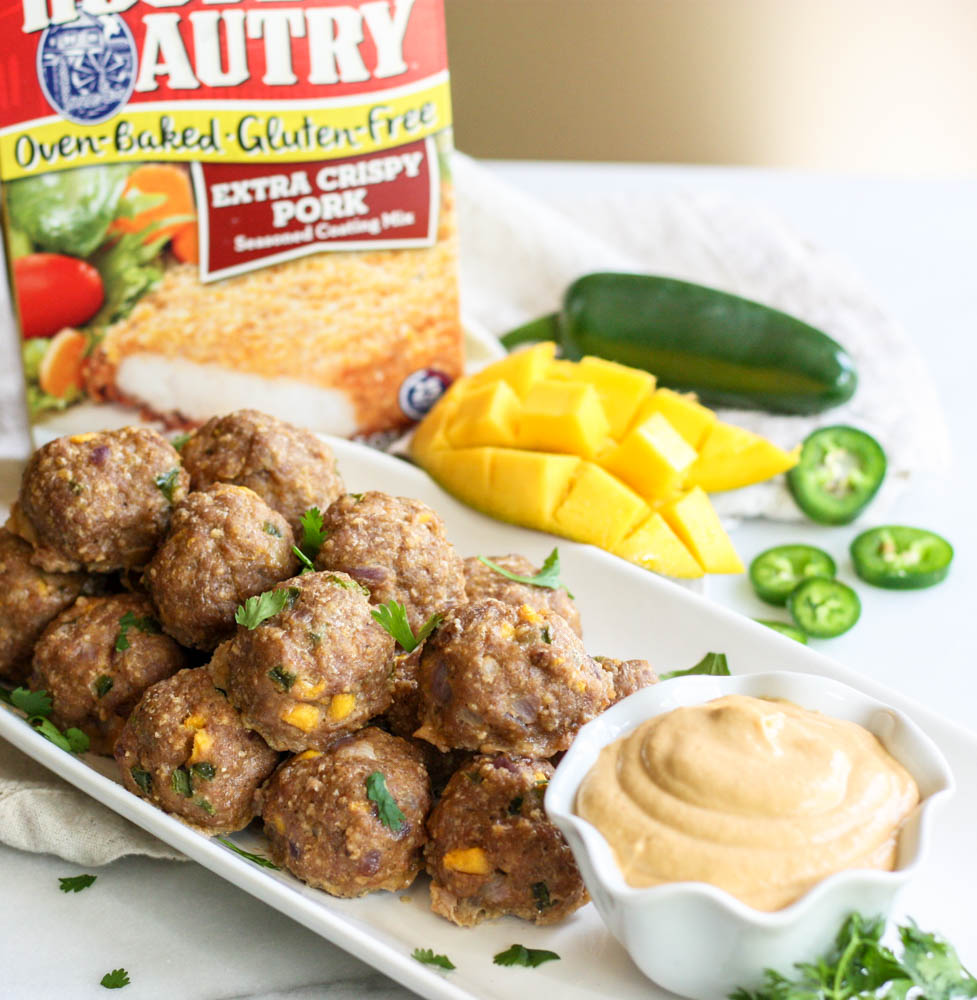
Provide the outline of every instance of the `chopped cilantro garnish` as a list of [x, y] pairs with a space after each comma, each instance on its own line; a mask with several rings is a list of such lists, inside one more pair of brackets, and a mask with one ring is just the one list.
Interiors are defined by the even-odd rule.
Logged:
[[445, 954], [435, 954], [432, 949], [425, 949], [415, 948], [412, 953], [412, 957], [419, 962], [439, 967], [448, 971], [453, 971], [456, 967]]
[[186, 432], [177, 435], [173, 438], [172, 438], [170, 442], [173, 448], [179, 452], [181, 452], [192, 436], [191, 432]]
[[335, 574], [330, 574], [325, 577], [326, 581], [347, 590], [358, 590], [366, 596], [370, 597], [370, 592], [369, 588], [354, 579], [345, 579]]
[[156, 476], [154, 482], [169, 503], [172, 505], [174, 492], [176, 487], [180, 469], [178, 466], [171, 469], [166, 473]]
[[[236, 623], [245, 627], [251, 631], [270, 618], [278, 614], [285, 609], [286, 605], [293, 604], [299, 592], [296, 588], [271, 590], [248, 598], [243, 606], [239, 606], [235, 614]], [[294, 596], [289, 592], [294, 590]]]
[[710, 652], [694, 666], [685, 670], [677, 670], [661, 674], [659, 680], [665, 680], [680, 676], [700, 675], [723, 676], [730, 676], [730, 672], [725, 654]]
[[52, 700], [45, 690], [31, 691], [23, 687], [18, 687], [9, 693], [9, 703], [29, 716], [35, 716], [46, 717], [50, 715], [52, 708]]
[[212, 763], [206, 762], [200, 762], [191, 765], [190, 770], [192, 775], [208, 781], [213, 779], [216, 773], [216, 769]]
[[314, 563], [312, 561], [301, 549], [293, 545], [292, 547], [292, 551], [303, 565], [300, 575], [306, 573], [315, 571]]
[[549, 626], [545, 626], [541, 631], [541, 637], [543, 642], [547, 644], [552, 644], [552, 638]]
[[565, 589], [569, 597], [573, 598], [573, 595], [560, 579], [560, 563], [558, 549], [554, 548], [544, 562], [539, 572], [532, 576], [527, 576], [514, 573], [506, 569], [494, 562], [482, 556], [476, 558], [496, 573], [516, 582], [547, 589]]
[[97, 876], [89, 874], [83, 874], [75, 876], [59, 878], [59, 887], [62, 892], [69, 893], [69, 892], [78, 893], [92, 885], [96, 880]]
[[277, 526], [271, 522], [265, 521], [263, 525], [263, 530], [270, 535], [281, 539], [282, 535]]
[[130, 771], [133, 780], [145, 795], [150, 795], [152, 784], [152, 777], [149, 771], [131, 766]]
[[192, 797], [192, 784], [189, 772], [183, 767], [178, 767], [172, 772], [171, 781], [173, 790], [178, 794], [186, 798]]
[[531, 888], [537, 910], [541, 912], [554, 905], [551, 899], [547, 884], [543, 881], [532, 884]]
[[502, 966], [521, 966], [534, 968], [548, 961], [561, 960], [557, 953], [547, 950], [527, 948], [520, 944], [513, 944], [510, 948], [493, 956], [493, 963]]
[[739, 988], [731, 996], [731, 1000], [858, 1000], [868, 997], [904, 998], [910, 996], [928, 1000], [947, 1000], [977, 996], [977, 979], [963, 967], [954, 948], [938, 936], [922, 931], [912, 922], [898, 928], [902, 951], [901, 958], [881, 942], [885, 927], [885, 917], [868, 918], [854, 912], [845, 920], [830, 951], [815, 963], [795, 963], [796, 976], [793, 980], [774, 970], [765, 970], [765, 984], [754, 992]]
[[303, 530], [303, 535], [300, 547], [304, 553], [314, 560], [329, 533], [323, 526], [323, 517], [318, 507], [311, 507], [300, 517], [300, 523]]
[[135, 628], [139, 631], [146, 634], [158, 634], [161, 630], [159, 623], [150, 616], [137, 617], [132, 611], [128, 611], [118, 619], [120, 628], [113, 648], [120, 653], [130, 647], [128, 632], [130, 628]]
[[280, 866], [276, 865], [269, 859], [263, 855], [250, 852], [244, 850], [225, 837], [216, 837], [218, 841], [240, 856], [264, 868], [272, 870], [280, 870]]
[[376, 804], [379, 818], [382, 824], [394, 832], [398, 832], [405, 823], [406, 817], [387, 788], [384, 774], [379, 771], [373, 771], [366, 780], [367, 797]]
[[94, 690], [97, 697], [100, 698], [104, 697], [114, 686], [114, 680], [111, 676], [102, 674], [98, 677], [94, 684]]
[[410, 653], [426, 639], [442, 621], [444, 616], [437, 612], [423, 625], [415, 637], [408, 620], [405, 606], [393, 600], [391, 600], [371, 610], [372, 616], [396, 641], [404, 651]]
[[277, 687], [286, 692], [291, 688], [297, 678], [296, 674], [287, 671], [279, 664], [272, 668], [268, 673], [269, 677]]
[[121, 988], [130, 984], [130, 979], [126, 970], [119, 968], [105, 974], [100, 981], [100, 985], [108, 989], [116, 989]]
[[215, 813], [215, 808], [206, 798], [198, 797], [193, 800], [195, 805], [196, 805], [202, 809], [209, 815], [213, 816]]
[[49, 719], [39, 715], [35, 715], [28, 718], [28, 723], [38, 732], [61, 749], [69, 752], [78, 754], [86, 752], [90, 745], [89, 737], [82, 731], [74, 727], [70, 727], [63, 732], [56, 727]]

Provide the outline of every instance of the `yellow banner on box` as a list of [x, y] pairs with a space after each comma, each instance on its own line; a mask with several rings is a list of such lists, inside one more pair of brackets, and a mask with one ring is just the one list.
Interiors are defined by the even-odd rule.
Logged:
[[251, 105], [232, 106], [189, 102], [170, 104], [153, 103], [129, 105], [125, 111], [109, 121], [88, 127], [52, 117], [0, 133], [0, 179], [11, 180], [53, 170], [103, 163], [156, 161], [249, 162], [288, 162], [345, 157], [384, 150], [433, 135], [451, 126], [450, 88], [446, 76], [435, 83], [397, 95], [380, 94], [370, 101], [345, 106], [264, 108]]

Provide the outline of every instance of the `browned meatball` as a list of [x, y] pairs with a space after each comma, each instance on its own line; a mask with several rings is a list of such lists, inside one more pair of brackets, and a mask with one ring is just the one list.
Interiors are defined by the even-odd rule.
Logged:
[[359, 585], [344, 573], [309, 573], [284, 582], [277, 588], [288, 593], [284, 609], [253, 629], [240, 625], [234, 638], [217, 649], [210, 668], [216, 684], [227, 692], [232, 703], [241, 711], [245, 724], [259, 732], [271, 746], [281, 750], [325, 749], [339, 734], [357, 729], [388, 707], [394, 640], [373, 618], [368, 600]]
[[423, 646], [419, 646], [409, 654], [398, 648], [394, 655], [390, 704], [383, 716], [384, 723], [391, 732], [404, 738], [411, 738], [420, 724], [420, 694], [418, 684], [419, 665]]
[[426, 642], [421, 657], [419, 680], [422, 724], [415, 734], [443, 750], [465, 748], [488, 752], [500, 750], [547, 758], [568, 747], [578, 729], [609, 705], [613, 693], [609, 677], [586, 652], [580, 640], [561, 616], [544, 616], [526, 606], [517, 609], [492, 599], [454, 608]]
[[83, 592], [90, 589], [91, 579], [83, 573], [49, 573], [30, 563], [34, 551], [29, 544], [4, 528], [0, 528], [0, 677], [18, 683], [30, 674], [30, 663], [34, 645], [47, 624]]
[[33, 562], [49, 571], [71, 572], [84, 568], [98, 573], [144, 566], [166, 533], [173, 507], [186, 495], [189, 479], [174, 448], [156, 431], [138, 426], [59, 438], [38, 449], [30, 459], [7, 526], [34, 546]]
[[225, 696], [214, 687], [207, 671], [190, 668], [150, 687], [132, 712], [117, 741], [114, 753], [126, 788], [206, 834], [238, 831], [248, 825], [257, 813], [256, 790], [273, 771], [280, 757], [255, 733], [247, 730]]
[[47, 690], [53, 699], [52, 720], [61, 727], [77, 727], [90, 736], [92, 751], [111, 755], [116, 738], [132, 709], [147, 688], [186, 666], [184, 650], [170, 637], [162, 633], [149, 599], [133, 594], [80, 598], [49, 625], [35, 647], [31, 688]]
[[248, 488], [217, 483], [206, 490], [189, 494], [174, 512], [170, 531], [147, 569], [144, 580], [158, 610], [164, 629], [184, 645], [205, 650], [212, 649], [234, 633], [236, 609], [249, 597], [260, 594], [295, 573], [299, 563], [292, 550], [294, 537], [285, 519]]
[[262, 794], [262, 815], [272, 858], [306, 883], [340, 897], [356, 897], [381, 889], [395, 891], [409, 887], [423, 866], [422, 849], [427, 838], [424, 823], [432, 802], [429, 781], [419, 752], [409, 744], [372, 726], [337, 741], [325, 751], [307, 751], [282, 764]]
[[[511, 580], [488, 566], [476, 556], [464, 560], [465, 586], [468, 602], [476, 602], [490, 597], [518, 608], [525, 605], [541, 613], [554, 613], [564, 618], [578, 636], [583, 636], [579, 614], [573, 601], [563, 587], [556, 589], [539, 587]], [[523, 556], [516, 554], [501, 556], [490, 556], [490, 561], [514, 574], [522, 576], [535, 576], [540, 569]]]
[[331, 449], [311, 432], [255, 410], [246, 409], [211, 419], [190, 437], [181, 451], [183, 463], [190, 475], [192, 490], [203, 490], [218, 481], [248, 487], [287, 519], [297, 537], [301, 538], [300, 517], [311, 506], [324, 510], [345, 490]]
[[508, 914], [540, 924], [557, 923], [586, 902], [588, 898], [573, 856], [561, 833], [548, 821], [543, 808], [543, 795], [554, 770], [548, 762], [500, 754], [496, 757], [480, 756], [454, 774], [428, 821], [429, 842], [424, 853], [431, 880], [431, 910], [461, 926], [470, 926]]
[[405, 605], [409, 622], [415, 633], [434, 614], [465, 600], [463, 564], [446, 537], [442, 520], [429, 506], [417, 500], [395, 497], [379, 492], [368, 492], [364, 494], [347, 494], [333, 503], [325, 514], [324, 525], [329, 535], [320, 550], [315, 564], [317, 569], [344, 571], [369, 589], [371, 603], [379, 604], [394, 600]]
[[643, 688], [658, 682], [657, 673], [648, 661], [642, 659], [622, 660], [597, 656], [596, 660], [609, 675], [614, 689], [613, 704]]

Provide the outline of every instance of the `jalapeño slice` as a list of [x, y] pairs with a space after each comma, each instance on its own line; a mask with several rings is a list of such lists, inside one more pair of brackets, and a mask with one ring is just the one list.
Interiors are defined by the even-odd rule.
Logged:
[[791, 544], [773, 547], [762, 552], [753, 559], [749, 568], [749, 577], [754, 590], [761, 599], [773, 605], [785, 605], [789, 595], [803, 580], [813, 577], [833, 578], [837, 572], [835, 562], [829, 554], [816, 547], [803, 544]]
[[798, 506], [811, 520], [826, 524], [847, 524], [854, 520], [876, 494], [884, 478], [886, 470], [886, 456], [878, 442], [866, 432], [848, 426], [838, 425], [817, 429], [805, 439], [797, 465], [787, 473], [788, 486]]
[[754, 621], [782, 634], [803, 644], [807, 644], [808, 640], [807, 634], [801, 629], [789, 623], [777, 620], [763, 619], [754, 619]]
[[873, 585], [890, 589], [919, 589], [935, 585], [947, 577], [954, 553], [952, 546], [943, 537], [924, 529], [894, 525], [872, 528], [858, 535], [851, 544], [850, 551], [856, 573], [860, 578]]
[[800, 584], [788, 597], [787, 606], [796, 623], [805, 633], [816, 638], [830, 638], [838, 636], [849, 630], [858, 620], [861, 610], [860, 600], [854, 590], [840, 581], [821, 578], [811, 578]]

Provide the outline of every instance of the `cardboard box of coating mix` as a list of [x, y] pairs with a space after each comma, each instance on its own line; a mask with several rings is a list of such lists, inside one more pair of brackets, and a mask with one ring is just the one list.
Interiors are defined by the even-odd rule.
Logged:
[[173, 428], [190, 428], [212, 415], [247, 406], [271, 412], [302, 426], [345, 436], [382, 435], [420, 418], [462, 369], [462, 335], [458, 312], [455, 219], [450, 172], [451, 113], [442, 0], [98, 0], [18, 0], [0, 10], [5, 56], [0, 62], [0, 166], [5, 244], [35, 438], [143, 421]]

